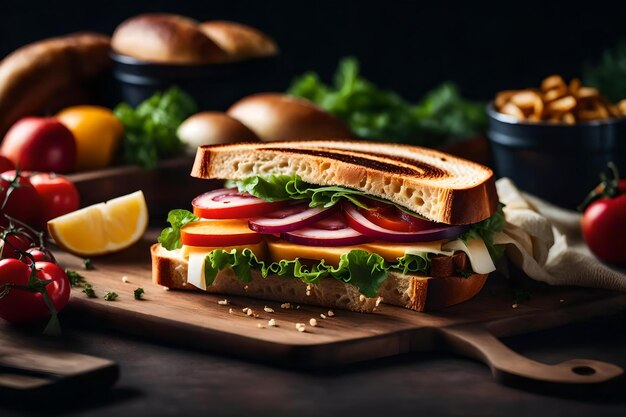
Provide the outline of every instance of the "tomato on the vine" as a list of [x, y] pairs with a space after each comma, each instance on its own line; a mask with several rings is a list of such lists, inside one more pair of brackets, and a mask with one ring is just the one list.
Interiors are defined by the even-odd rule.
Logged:
[[620, 180], [616, 167], [610, 163], [612, 175], [609, 179], [604, 175], [602, 183], [591, 193], [587, 200], [592, 202], [586, 205], [582, 219], [582, 232], [589, 249], [600, 259], [607, 262], [621, 264], [626, 264], [626, 180]]
[[80, 205], [80, 200], [79, 193], [75, 185], [71, 181], [64, 177], [53, 173], [35, 173], [29, 177], [30, 181], [37, 192], [41, 202], [41, 214], [43, 227], [50, 220], [78, 209]]
[[2, 155], [0, 155], [0, 173], [11, 170], [15, 170], [15, 166], [11, 160], [6, 157]]
[[0, 225], [7, 225], [10, 221], [4, 216], [7, 215], [20, 221], [30, 225], [38, 225], [40, 214], [40, 200], [37, 192], [28, 178], [20, 173], [13, 171], [7, 171], [0, 174]]
[[[5, 259], [0, 261], [0, 317], [12, 323], [25, 323], [37, 321], [48, 318], [64, 308], [69, 299], [71, 290], [69, 279], [65, 273], [58, 265], [48, 262], [36, 262], [34, 267], [16, 259]], [[56, 312], [53, 313], [45, 301], [42, 288], [44, 288]]]
[[0, 259], [9, 258], [20, 258], [20, 252], [25, 252], [35, 244], [35, 238], [29, 233], [20, 228], [10, 227], [0, 227]]

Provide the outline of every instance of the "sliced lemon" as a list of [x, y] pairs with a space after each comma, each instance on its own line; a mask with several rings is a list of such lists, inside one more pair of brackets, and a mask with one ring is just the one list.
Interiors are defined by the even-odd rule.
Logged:
[[57, 245], [69, 252], [81, 256], [88, 256], [101, 255], [119, 251], [128, 247], [139, 240], [146, 230], [148, 222], [148, 211], [144, 196], [141, 190], [133, 193], [81, 209], [48, 221], [48, 230]]

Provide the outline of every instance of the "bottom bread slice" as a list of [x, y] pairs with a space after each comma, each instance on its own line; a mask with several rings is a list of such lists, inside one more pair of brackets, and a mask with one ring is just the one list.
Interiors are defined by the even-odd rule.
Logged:
[[[378, 291], [378, 297], [370, 298], [361, 295], [357, 287], [339, 281], [333, 278], [326, 278], [316, 285], [308, 285], [299, 280], [270, 275], [263, 279], [259, 271], [252, 271], [252, 281], [245, 283], [239, 280], [231, 269], [226, 269], [219, 272], [213, 283], [208, 287], [206, 292], [213, 293], [245, 296], [276, 301], [283, 303], [307, 304], [363, 312], [372, 312], [381, 302], [419, 311], [436, 310], [466, 301], [479, 293], [487, 279], [487, 274], [474, 274], [468, 277], [455, 277], [437, 278], [402, 274], [390, 272], [388, 278]], [[180, 255], [180, 251], [168, 251], [159, 244], [155, 244], [151, 247], [152, 265], [152, 277], [154, 283], [171, 289], [198, 290], [195, 286], [187, 283], [187, 261]]]

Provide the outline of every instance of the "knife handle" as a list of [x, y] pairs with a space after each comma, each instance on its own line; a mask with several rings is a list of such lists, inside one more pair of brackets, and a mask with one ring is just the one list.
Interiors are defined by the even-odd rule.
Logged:
[[625, 373], [621, 367], [610, 363], [588, 359], [577, 359], [569, 360], [553, 365], [542, 363], [525, 357], [513, 351], [505, 345], [486, 328], [480, 325], [462, 325], [438, 329], [439, 335], [442, 339], [444, 345], [451, 351], [483, 362], [490, 368], [493, 376], [497, 381], [506, 385], [522, 387], [526, 386], [534, 389], [581, 386], [594, 386], [600, 384], [606, 384], [619, 378]]

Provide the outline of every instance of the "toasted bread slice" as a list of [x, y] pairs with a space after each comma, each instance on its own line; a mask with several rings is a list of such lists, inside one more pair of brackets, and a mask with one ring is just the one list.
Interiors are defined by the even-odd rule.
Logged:
[[191, 175], [195, 177], [209, 179], [241, 179], [254, 175], [297, 174], [307, 183], [329, 186], [333, 185], [351, 188], [392, 201], [434, 221], [450, 224], [466, 224], [475, 223], [490, 217], [496, 210], [498, 203], [493, 172], [487, 167], [434, 150], [414, 146], [358, 141], [315, 140], [293, 142], [248, 143], [199, 147]]
[[[218, 273], [213, 283], [208, 287], [207, 292], [213, 293], [248, 296], [262, 299], [299, 304], [306, 304], [364, 312], [372, 312], [379, 303], [379, 298], [368, 298], [361, 295], [356, 287], [330, 278], [323, 279], [319, 285], [308, 286], [299, 280], [284, 278], [273, 275], [263, 278], [258, 271], [252, 271], [253, 280], [245, 284], [237, 278], [232, 270], [227, 269]], [[467, 278], [457, 277], [435, 278], [400, 274], [391, 272], [379, 292], [382, 302], [418, 311], [436, 310], [468, 300], [477, 294], [482, 288], [487, 278], [487, 274], [474, 274]], [[168, 251], [159, 244], [155, 244], [151, 247], [152, 263], [152, 275], [154, 283], [172, 289], [196, 290], [197, 288], [187, 282], [187, 262], [180, 254], [180, 250]]]

